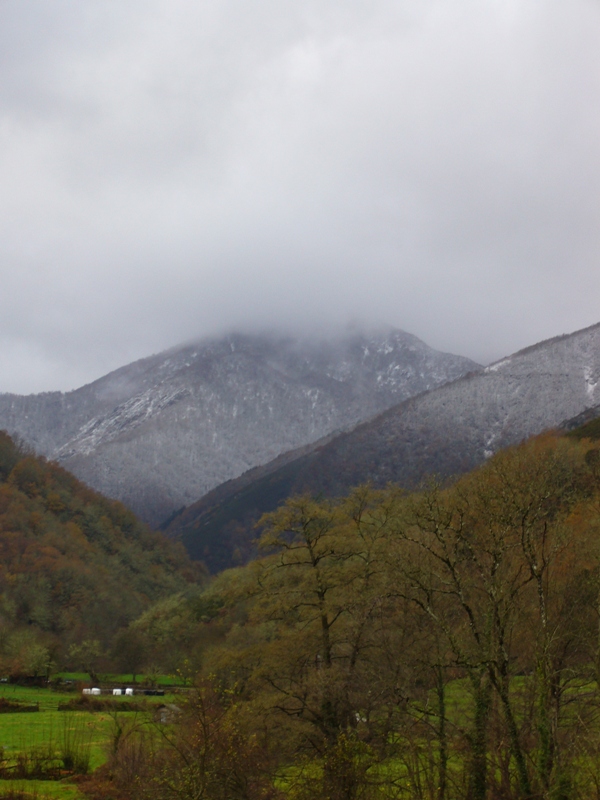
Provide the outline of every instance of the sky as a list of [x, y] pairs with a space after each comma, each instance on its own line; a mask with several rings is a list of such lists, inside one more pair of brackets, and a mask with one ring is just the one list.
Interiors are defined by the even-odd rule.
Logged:
[[0, 391], [24, 393], [75, 388], [133, 360], [187, 341], [228, 332], [274, 329], [324, 336], [347, 325], [397, 325], [438, 348], [488, 363], [534, 342], [600, 322], [600, 0], [152, 0], [0, 0]]

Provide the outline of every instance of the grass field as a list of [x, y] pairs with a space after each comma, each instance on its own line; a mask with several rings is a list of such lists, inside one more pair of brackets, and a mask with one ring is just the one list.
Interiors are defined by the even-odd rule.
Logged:
[[[142, 674], [135, 676], [135, 682], [132, 674], [101, 674], [102, 682], [127, 684], [133, 686], [142, 686], [146, 684], [150, 684], [160, 686], [186, 686], [186, 681], [179, 676], [169, 675], [155, 675], [151, 676]], [[78, 672], [59, 672], [52, 675], [52, 680], [60, 679], [74, 681], [89, 684], [90, 680], [88, 673]]]
[[84, 796], [79, 791], [77, 786], [69, 784], [65, 782], [49, 781], [21, 780], [19, 781], [2, 781], [0, 785], [0, 798], [15, 793], [21, 794], [25, 798], [33, 800], [43, 800], [46, 798], [51, 798], [59, 800], [84, 800]]
[[[64, 763], [65, 753], [79, 753], [92, 771], [102, 764], [107, 759], [107, 751], [119, 712], [114, 710], [95, 712], [75, 710], [69, 711], [58, 711], [58, 705], [80, 696], [78, 692], [65, 693], [48, 688], [24, 687], [0, 683], [0, 699], [29, 706], [38, 705], [40, 711], [0, 713], [0, 763], [9, 773], [18, 763], [29, 765], [34, 769], [40, 765], [52, 764], [58, 766]], [[48, 797], [75, 800], [81, 798], [76, 786], [68, 784], [68, 777], [63, 780], [59, 779], [41, 780], [22, 779], [14, 780], [0, 779], [0, 798], [16, 791], [25, 797], [38, 798]], [[143, 698], [149, 706], [177, 700], [172, 694], [161, 697]], [[121, 704], [125, 708], [130, 698], [110, 696], [117, 706]], [[147, 712], [127, 712], [128, 719], [134, 713], [142, 720], [150, 716]]]
[[[60, 772], [48, 780], [37, 780], [32, 772], [29, 779], [9, 780], [11, 766], [23, 760], [34, 765], [38, 762], [62, 764], [69, 744], [79, 746], [86, 756], [90, 773], [105, 763], [118, 723], [125, 720], [146, 725], [152, 718], [152, 708], [163, 703], [179, 703], [185, 692], [158, 697], [154, 696], [114, 697], [104, 692], [100, 699], [108, 699], [115, 707], [108, 711], [58, 710], [59, 704], [82, 698], [79, 690], [59, 691], [49, 688], [22, 687], [0, 682], [0, 699], [28, 706], [39, 705], [39, 711], [0, 713], [0, 766], [8, 767], [4, 778], [0, 778], [0, 800], [5, 797], [39, 800], [46, 798], [64, 798], [68, 800], [84, 800], [82, 793], [70, 782], [66, 769], [62, 780]], [[413, 798], [415, 782], [421, 780], [419, 771], [438, 755], [436, 741], [427, 734], [429, 726], [438, 724], [435, 715], [438, 701], [432, 691], [420, 706], [414, 708], [414, 728], [390, 739], [390, 744], [397, 746], [397, 753], [385, 765], [373, 766], [373, 775], [395, 780], [398, 798]], [[470, 729], [473, 701], [468, 683], [464, 679], [453, 681], [447, 686], [446, 709], [450, 738], [459, 742]], [[465, 766], [465, 751], [460, 746], [454, 749], [451, 743], [448, 764], [448, 783], [458, 786]], [[530, 690], [528, 678], [517, 677], [513, 685], [515, 701], [521, 693], [524, 701], [515, 704], [519, 717], [523, 713]], [[292, 766], [280, 780], [279, 788], [285, 789], [294, 782], [299, 772]], [[117, 710], [134, 701], [148, 705], [148, 710], [123, 712]], [[582, 752], [577, 763], [579, 773], [591, 765], [591, 756]], [[578, 685], [569, 688], [575, 694], [589, 691], [589, 686]], [[312, 767], [315, 777], [319, 776], [321, 767], [316, 761]], [[128, 685], [128, 680], [118, 682]], [[463, 796], [460, 792], [451, 796]], [[78, 678], [69, 676], [70, 681]]]
[[[60, 751], [66, 732], [71, 731], [79, 738], [83, 737], [89, 748], [89, 768], [92, 772], [105, 762], [115, 726], [115, 716], [119, 712], [58, 711], [58, 705], [81, 697], [81, 693], [73, 688], [69, 691], [0, 684], [0, 698], [26, 705], [39, 704], [39, 712], [0, 713], [0, 748], [6, 763], [17, 758], [19, 754], [30, 753], [36, 749]], [[68, 800], [83, 800], [83, 796], [74, 785], [56, 780], [0, 780], [0, 799], [10, 790], [15, 789], [28, 798], [64, 798]], [[455, 722], [462, 722], [466, 710], [470, 707], [471, 699], [464, 681], [452, 684], [448, 699], [448, 712]], [[165, 702], [177, 702], [177, 696], [172, 694], [161, 697], [143, 697], [147, 703], [158, 705]], [[409, 780], [409, 770], [406, 764], [400, 762], [392, 767], [400, 778]], [[65, 673], [60, 676], [65, 680], [89, 683], [88, 675]], [[112, 681], [126, 685], [133, 685], [128, 676], [110, 676]], [[116, 704], [124, 706], [131, 701], [126, 697], [115, 697], [108, 695]], [[122, 714], [130, 720], [132, 712]], [[107, 698], [107, 693], [103, 692], [101, 699]]]

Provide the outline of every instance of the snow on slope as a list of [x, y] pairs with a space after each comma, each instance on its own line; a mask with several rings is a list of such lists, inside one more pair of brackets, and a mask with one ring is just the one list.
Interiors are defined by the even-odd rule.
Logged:
[[130, 364], [83, 388], [65, 394], [57, 392], [28, 396], [0, 395], [0, 426], [30, 442], [38, 451], [61, 462], [90, 485], [108, 495], [123, 500], [148, 521], [157, 524], [175, 509], [191, 503], [215, 486], [279, 455], [337, 430], [346, 429], [411, 396], [480, 367], [468, 359], [437, 352], [409, 334], [395, 329], [366, 334], [358, 333], [328, 341], [300, 340], [274, 335], [251, 336], [235, 335], [185, 346]]

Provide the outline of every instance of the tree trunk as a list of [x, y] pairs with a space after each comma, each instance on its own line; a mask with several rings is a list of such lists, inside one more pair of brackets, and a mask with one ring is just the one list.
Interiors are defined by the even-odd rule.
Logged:
[[531, 794], [531, 785], [524, 752], [522, 747], [517, 724], [510, 701], [509, 688], [509, 678], [506, 670], [502, 669], [503, 674], [499, 676], [490, 669], [490, 677], [502, 704], [503, 712], [508, 731], [510, 743], [510, 753], [516, 765], [520, 794], [523, 798], [528, 798]]
[[555, 750], [550, 707], [551, 701], [551, 695], [546, 666], [542, 661], [537, 667], [537, 675], [539, 683], [538, 698], [538, 717], [539, 751], [538, 767], [541, 783], [547, 791], [550, 785], [554, 761]]
[[468, 800], [485, 800], [487, 791], [487, 740], [491, 695], [491, 686], [485, 674], [477, 673], [472, 673], [470, 677], [474, 693], [475, 707], [473, 731], [471, 737], [471, 759], [469, 781]]
[[446, 794], [448, 754], [448, 749], [446, 725], [445, 690], [443, 667], [436, 668], [436, 683], [438, 706], [439, 723], [438, 730], [439, 755], [438, 774], [438, 800], [445, 800]]

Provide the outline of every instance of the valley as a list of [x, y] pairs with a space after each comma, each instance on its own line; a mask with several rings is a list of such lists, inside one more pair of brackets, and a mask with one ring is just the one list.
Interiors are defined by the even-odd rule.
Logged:
[[[27, 443], [0, 432], [0, 675], [6, 696], [43, 698], [35, 747], [13, 736], [28, 711], [6, 700], [0, 724], [7, 742], [0, 793], [21, 800], [39, 791], [38, 764], [47, 764], [48, 796], [120, 800], [167, 800], [174, 796], [250, 800], [324, 800], [365, 797], [374, 800], [508, 800], [591, 797], [597, 783], [600, 742], [597, 611], [600, 582], [600, 406], [596, 392], [600, 370], [600, 325], [538, 344], [399, 401], [342, 430], [332, 430], [216, 486], [197, 501], [173, 512], [160, 531], [152, 530], [119, 501], [102, 496], [58, 464], [32, 452]], [[152, 424], [162, 423], [187, 398], [180, 374], [193, 367], [192, 352], [177, 351], [168, 365], [163, 355], [93, 389], [113, 410], [86, 423], [75, 414], [72, 437], [56, 408], [68, 400], [51, 396], [30, 400], [53, 408], [66, 443], [57, 448], [62, 460], [93, 457], [113, 443], [132, 442], [131, 459]], [[177, 689], [158, 716], [150, 706], [81, 708], [80, 687], [105, 686], [117, 674], [152, 687], [167, 682]], [[78, 678], [61, 740], [48, 726], [55, 713], [51, 690], [23, 688], [68, 674]], [[341, 387], [320, 378], [348, 413], [378, 383], [390, 351], [380, 347], [368, 384]], [[63, 745], [81, 728], [86, 761], [77, 767]], [[24, 420], [43, 442], [51, 440], [37, 415]], [[12, 414], [26, 407], [26, 399], [3, 398]], [[239, 398], [229, 410], [234, 431], [243, 403]], [[230, 355], [210, 368], [231, 375]], [[244, 411], [244, 424], [260, 426]], [[396, 375], [395, 353], [387, 374]]]

